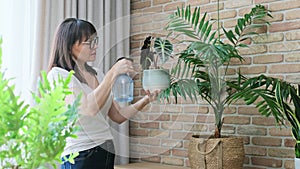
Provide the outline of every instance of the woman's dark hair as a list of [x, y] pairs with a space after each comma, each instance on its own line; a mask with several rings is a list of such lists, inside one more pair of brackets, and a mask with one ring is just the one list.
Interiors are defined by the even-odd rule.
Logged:
[[[48, 67], [48, 72], [54, 67], [59, 67], [68, 71], [74, 70], [75, 72], [74, 76], [75, 75], [81, 82], [86, 83], [87, 83], [85, 79], [82, 76], [78, 69], [73, 57], [72, 56], [72, 46], [78, 41], [80, 43], [87, 40], [88, 39], [93, 35], [97, 33], [95, 28], [92, 23], [89, 22], [84, 20], [73, 18], [67, 18], [59, 25], [56, 31], [56, 32], [53, 43], [52, 50]], [[95, 70], [90, 66], [87, 64], [85, 64], [85, 68], [90, 72], [95, 75], [97, 74]]]

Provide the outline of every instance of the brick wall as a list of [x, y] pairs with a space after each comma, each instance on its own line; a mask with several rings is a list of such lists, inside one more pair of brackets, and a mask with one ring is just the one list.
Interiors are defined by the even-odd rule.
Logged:
[[[267, 74], [275, 77], [279, 77], [292, 82], [299, 82], [300, 66], [299, 67], [300, 55], [300, 0], [289, 1], [267, 0], [230, 0], [224, 1], [220, 0], [220, 12], [223, 26], [230, 28], [236, 24], [236, 19], [251, 9], [254, 5], [259, 3], [268, 7], [272, 12], [271, 26], [267, 27], [268, 36], [255, 39], [255, 43], [251, 44], [251, 48], [241, 50], [241, 53], [245, 60], [244, 64], [233, 64], [230, 68], [234, 71], [239, 67], [243, 74], [250, 76], [260, 74]], [[153, 103], [131, 120], [130, 125], [130, 153], [132, 161], [140, 160], [182, 166], [189, 166], [189, 162], [187, 156], [187, 151], [190, 135], [200, 133], [212, 133], [214, 128], [214, 118], [212, 111], [206, 103], [193, 104], [189, 101], [181, 100], [178, 104], [159, 104]], [[279, 168], [293, 168], [294, 149], [293, 148], [294, 142], [291, 136], [291, 132], [289, 128], [281, 128], [276, 127], [273, 118], [267, 118], [260, 115], [254, 106], [245, 106], [242, 102], [226, 109], [224, 117], [224, 121], [223, 134], [234, 135], [244, 137], [246, 158], [245, 157], [244, 168], [248, 169]], [[140, 69], [139, 62], [140, 49], [144, 38], [153, 33], [163, 34], [165, 33], [162, 29], [166, 24], [168, 15], [178, 6], [190, 4], [193, 6], [200, 5], [202, 12], [207, 12], [211, 18], [216, 18], [216, 11], [217, 7], [216, 0], [188, 0], [184, 1], [176, 0], [131, 0], [131, 56], [135, 61], [137, 69]], [[137, 99], [144, 94], [140, 78], [135, 78], [135, 95]], [[179, 51], [182, 47], [176, 45], [175, 50]], [[172, 60], [167, 67], [172, 65], [177, 60]]]

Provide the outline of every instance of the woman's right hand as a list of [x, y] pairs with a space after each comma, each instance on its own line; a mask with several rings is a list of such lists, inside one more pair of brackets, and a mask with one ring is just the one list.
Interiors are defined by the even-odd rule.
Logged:
[[133, 65], [132, 61], [131, 61], [127, 59], [124, 59], [120, 60], [114, 64], [110, 71], [112, 71], [114, 75], [114, 77], [116, 77], [121, 74], [135, 74], [136, 72], [133, 67]]

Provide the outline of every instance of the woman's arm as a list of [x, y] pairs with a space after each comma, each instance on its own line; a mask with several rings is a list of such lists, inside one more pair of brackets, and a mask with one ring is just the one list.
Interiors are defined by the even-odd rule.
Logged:
[[[92, 91], [91, 93], [87, 94], [83, 93], [81, 100], [80, 110], [80, 114], [83, 114], [93, 116], [97, 114], [102, 108], [106, 102], [109, 97], [111, 92], [112, 86], [117, 76], [120, 74], [126, 73], [130, 73], [134, 72], [134, 70], [132, 66], [132, 62], [128, 60], [124, 59], [123, 59], [119, 61], [107, 72], [107, 73], [104, 77], [104, 78], [97, 88]], [[66, 102], [72, 103], [78, 94], [81, 92], [80, 89], [72, 88], [74, 89], [70, 89], [76, 94], [66, 99]]]
[[[129, 106], [121, 108], [120, 107], [117, 103], [113, 101], [113, 103], [108, 113], [108, 116], [115, 122], [120, 124], [125, 121], [129, 119], [140, 111], [147, 105], [151, 102], [157, 99], [157, 94], [158, 96], [159, 91], [155, 91], [153, 94], [149, 94], [145, 95], [142, 99], [139, 100], [135, 103]], [[148, 91], [145, 93], [149, 93]]]
[[113, 121], [120, 124], [122, 123], [133, 116], [140, 111], [149, 103], [149, 99], [148, 96], [144, 96], [143, 98], [138, 101], [134, 104], [121, 108], [120, 107], [117, 103], [113, 101], [112, 105], [108, 113], [108, 115], [112, 121]]

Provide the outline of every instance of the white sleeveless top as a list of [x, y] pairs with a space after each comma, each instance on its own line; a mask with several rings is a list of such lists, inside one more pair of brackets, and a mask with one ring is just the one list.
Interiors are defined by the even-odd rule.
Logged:
[[[107, 115], [112, 103], [112, 93], [107, 100], [103, 107], [95, 116], [91, 116], [85, 115], [80, 114], [77, 123], [80, 129], [76, 132], [77, 138], [66, 138], [66, 145], [62, 154], [62, 156], [81, 151], [89, 149], [97, 146], [103, 143], [107, 140], [113, 139], [108, 121], [108, 117]], [[69, 72], [62, 68], [54, 67], [48, 72], [47, 78], [51, 84], [55, 80], [57, 80], [59, 75], [65, 78], [69, 75]], [[82, 83], [73, 75], [70, 83], [69, 84], [69, 88], [73, 88], [81, 89], [86, 95], [93, 91], [89, 86], [84, 83]], [[97, 78], [99, 83], [103, 81], [104, 74], [97, 71]], [[76, 96], [81, 93], [79, 93], [73, 92]]]

